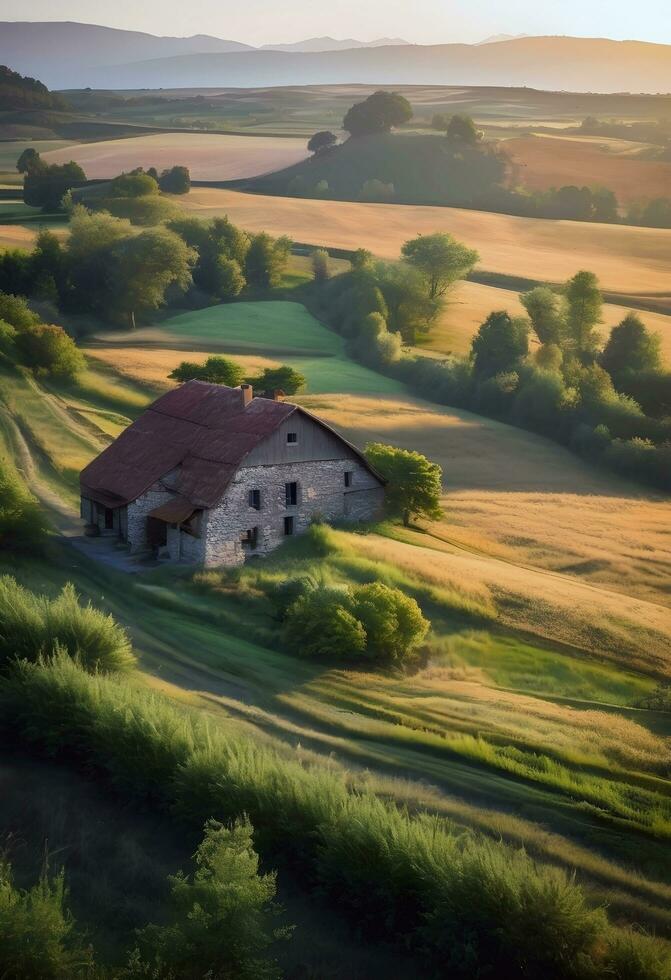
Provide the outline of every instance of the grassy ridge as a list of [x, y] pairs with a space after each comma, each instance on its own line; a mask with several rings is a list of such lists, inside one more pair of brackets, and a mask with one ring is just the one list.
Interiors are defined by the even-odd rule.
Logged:
[[122, 791], [173, 810], [190, 823], [211, 815], [228, 820], [246, 811], [257, 828], [256, 843], [265, 856], [278, 856], [298, 867], [371, 932], [410, 942], [425, 962], [430, 975], [440, 975], [448, 962], [455, 977], [492, 969], [498, 977], [544, 975], [557, 978], [630, 977], [621, 964], [636, 965], [639, 977], [665, 977], [665, 947], [630, 933], [612, 930], [602, 911], [590, 909], [580, 888], [558, 870], [536, 866], [526, 855], [470, 835], [454, 835], [442, 820], [426, 815], [413, 816], [365, 792], [351, 792], [341, 777], [326, 768], [310, 768], [259, 743], [217, 730], [203, 719], [127, 682], [86, 675], [66, 657], [45, 665], [20, 664], [0, 682], [2, 727], [51, 755], [68, 755], [107, 778]]

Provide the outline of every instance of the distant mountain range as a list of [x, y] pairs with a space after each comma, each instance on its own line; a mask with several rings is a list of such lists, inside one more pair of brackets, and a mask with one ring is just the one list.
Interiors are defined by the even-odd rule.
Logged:
[[[185, 38], [165, 37], [69, 22], [0, 22], [0, 64], [44, 81], [51, 89], [92, 87], [108, 89], [281, 86], [356, 83], [391, 86], [395, 84], [513, 86], [585, 92], [618, 92], [671, 93], [671, 46], [646, 42], [564, 37], [492, 37], [479, 44], [410, 45], [397, 38], [368, 42], [322, 38], [259, 49], [234, 41], [202, 35]], [[314, 46], [333, 45], [328, 50]]]
[[338, 40], [328, 36], [324, 36], [283, 44], [268, 44], [262, 45], [260, 50], [272, 50], [290, 52], [318, 52], [387, 46], [408, 45], [409, 42], [399, 38], [382, 38], [366, 42], [350, 38]]

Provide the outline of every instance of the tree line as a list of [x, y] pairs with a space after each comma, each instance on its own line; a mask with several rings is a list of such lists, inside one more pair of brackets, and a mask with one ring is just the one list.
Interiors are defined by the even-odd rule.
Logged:
[[375, 262], [368, 252], [353, 253], [351, 270], [331, 279], [315, 295], [316, 310], [345, 338], [350, 355], [368, 365], [403, 380], [424, 396], [439, 402], [465, 408], [537, 431], [566, 445], [587, 458], [654, 486], [671, 489], [671, 372], [662, 362], [659, 337], [650, 333], [638, 315], [630, 312], [611, 332], [604, 346], [597, 329], [602, 317], [603, 298], [596, 275], [581, 270], [560, 289], [540, 285], [519, 297], [528, 315], [516, 318], [504, 310], [491, 312], [474, 337], [469, 355], [436, 360], [404, 352], [403, 344], [414, 344], [432, 325], [452, 284], [470, 271], [478, 255], [445, 234], [420, 236], [403, 246], [401, 263]]
[[166, 304], [198, 307], [274, 288], [279, 284], [292, 247], [289, 238], [275, 239], [264, 233], [247, 235], [223, 217], [205, 221], [193, 218], [176, 218], [163, 225], [145, 228], [138, 234], [127, 218], [118, 218], [103, 210], [92, 213], [80, 204], [72, 207], [69, 238], [63, 245], [51, 231], [41, 230], [32, 253], [10, 249], [0, 254], [0, 291], [48, 301], [65, 314], [93, 314], [105, 322], [125, 322], [133, 328], [137, 319]]

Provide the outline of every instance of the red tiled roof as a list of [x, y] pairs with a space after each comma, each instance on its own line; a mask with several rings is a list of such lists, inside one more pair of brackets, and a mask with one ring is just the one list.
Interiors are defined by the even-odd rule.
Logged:
[[255, 397], [245, 406], [241, 389], [192, 380], [160, 397], [108, 447], [83, 470], [80, 476], [81, 492], [109, 506], [120, 506], [135, 500], [162, 477], [179, 466], [180, 472], [174, 491], [195, 508], [210, 508], [216, 506], [244, 458], [294, 412], [308, 415], [343, 441], [382, 482], [382, 478], [374, 472], [360, 452], [319, 419], [292, 403]]
[[81, 472], [80, 481], [83, 493], [119, 506], [136, 499], [162, 477], [181, 464], [180, 478], [175, 490], [197, 507], [212, 507], [217, 503], [244, 457], [297, 408], [294, 404], [254, 398], [245, 409], [241, 390], [192, 380], [160, 397], [108, 447]]

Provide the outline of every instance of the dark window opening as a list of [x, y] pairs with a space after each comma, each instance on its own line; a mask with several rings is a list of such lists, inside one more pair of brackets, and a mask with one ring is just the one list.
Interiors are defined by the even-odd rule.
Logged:
[[258, 527], [253, 528], [242, 531], [241, 540], [242, 546], [252, 549], [255, 549], [257, 545], [258, 535]]
[[296, 482], [285, 483], [285, 496], [286, 506], [293, 506], [297, 505], [298, 485]]
[[259, 511], [261, 507], [261, 495], [259, 489], [253, 489], [249, 491], [249, 507]]
[[196, 538], [200, 537], [201, 529], [201, 521], [202, 511], [196, 511], [185, 521], [180, 526], [180, 530]]
[[284, 532], [285, 536], [290, 536], [294, 534], [294, 516], [286, 516], [284, 519]]
[[106, 530], [112, 530], [114, 526], [114, 514], [113, 510], [109, 508], [105, 508], [104, 513], [104, 525]]
[[297, 444], [298, 440], [298, 434], [295, 432], [288, 432], [286, 440], [288, 444]]
[[344, 485], [347, 489], [352, 486], [353, 471], [344, 471]]

